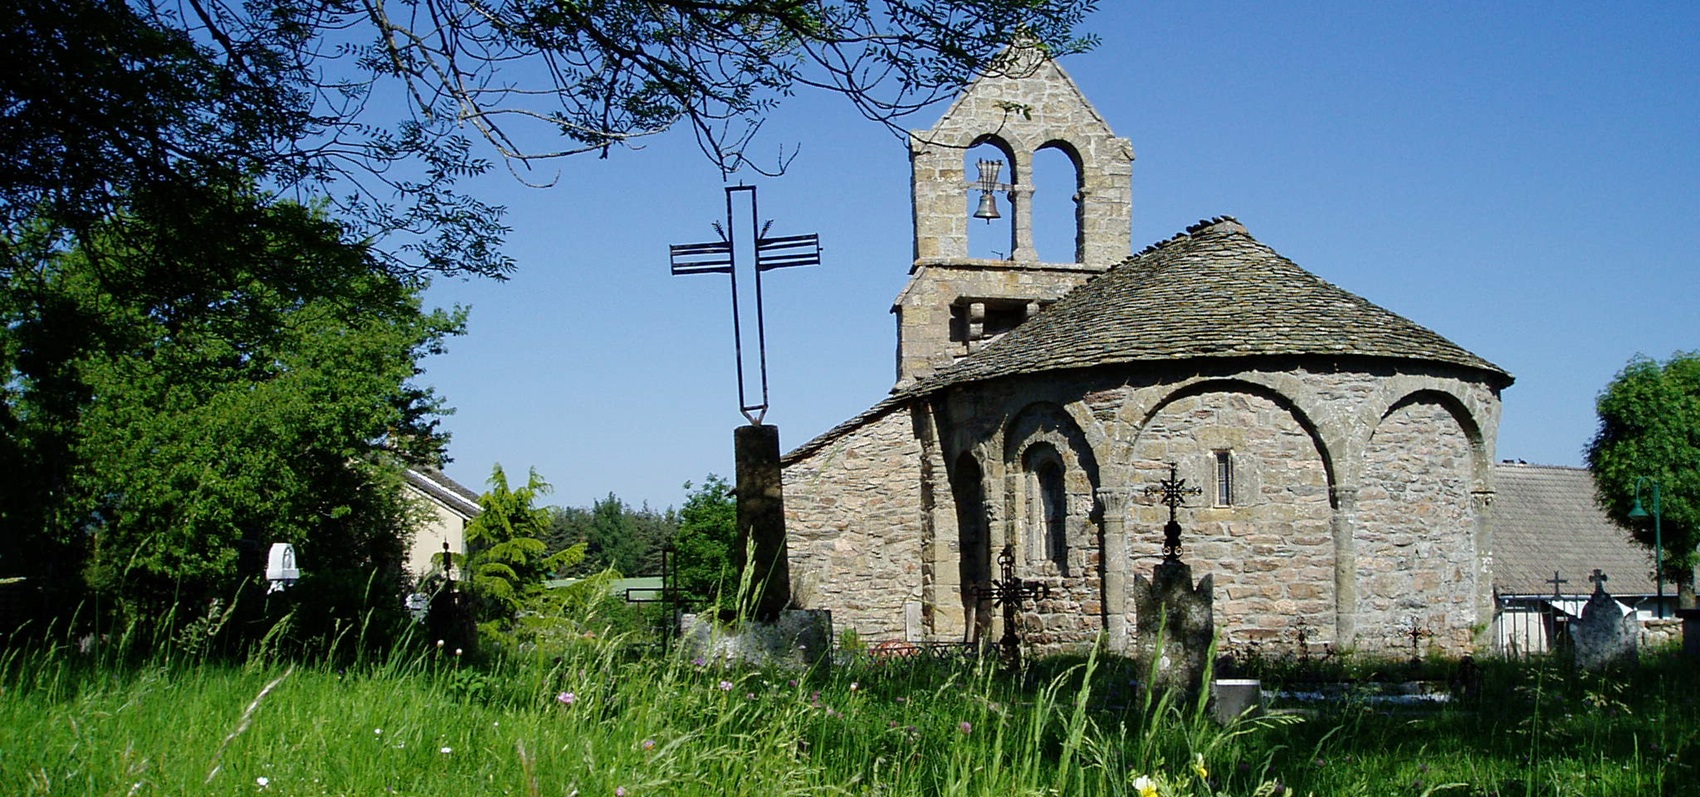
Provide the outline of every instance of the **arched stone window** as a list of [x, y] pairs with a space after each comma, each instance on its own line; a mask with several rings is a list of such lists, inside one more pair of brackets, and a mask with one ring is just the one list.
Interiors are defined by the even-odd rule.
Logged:
[[1030, 448], [1026, 454], [1028, 543], [1029, 558], [1049, 561], [1056, 565], [1061, 575], [1068, 575], [1067, 502], [1064, 465], [1057, 448], [1042, 442]]

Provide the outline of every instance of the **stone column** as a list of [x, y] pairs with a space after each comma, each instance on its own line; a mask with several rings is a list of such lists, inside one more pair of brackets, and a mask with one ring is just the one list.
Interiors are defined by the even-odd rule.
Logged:
[[[735, 429], [736, 515], [738, 533], [733, 559], [741, 575], [749, 568], [755, 618], [765, 622], [774, 621], [790, 604], [790, 581], [784, 517], [778, 428], [771, 425], [745, 425]], [[754, 554], [751, 561], [745, 562], [746, 550]]]
[[1102, 577], [1102, 600], [1105, 623], [1110, 649], [1117, 653], [1125, 653], [1128, 649], [1127, 608], [1127, 580], [1130, 566], [1125, 525], [1130, 495], [1126, 491], [1099, 489], [1096, 496], [1102, 508], [1102, 539], [1101, 543]]
[[1475, 514], [1473, 539], [1477, 560], [1476, 585], [1476, 611], [1475, 624], [1478, 629], [1472, 642], [1476, 650], [1490, 650], [1493, 644], [1494, 623], [1497, 607], [1493, 586], [1493, 534], [1492, 511], [1495, 494], [1493, 490], [1472, 490], [1472, 503]]
[[1335, 645], [1341, 648], [1351, 647], [1355, 643], [1358, 611], [1356, 590], [1357, 562], [1355, 543], [1357, 486], [1334, 485], [1331, 489], [1333, 507], [1332, 526], [1335, 564]]
[[1018, 262], [1038, 262], [1038, 255], [1034, 244], [1032, 203], [1033, 193], [1033, 155], [1028, 152], [1015, 152], [1014, 157], [1013, 172], [1010, 176], [1012, 186], [1008, 194], [1013, 208], [1011, 225], [1013, 236], [1011, 259]]

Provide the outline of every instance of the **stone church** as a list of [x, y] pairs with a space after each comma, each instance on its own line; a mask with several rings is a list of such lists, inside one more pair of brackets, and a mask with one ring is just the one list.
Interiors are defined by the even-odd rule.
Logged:
[[[1159, 561], [1167, 510], [1146, 493], [1175, 467], [1201, 493], [1180, 510], [1185, 562], [1215, 580], [1215, 623], [1226, 644], [1332, 644], [1366, 651], [1408, 645], [1413, 626], [1436, 651], [1467, 652], [1493, 617], [1491, 504], [1500, 392], [1512, 383], [1510, 374], [1425, 328], [1320, 279], [1261, 243], [1233, 218], [1207, 220], [1135, 254], [1131, 252], [1131, 144], [1115, 134], [1062, 69], [1047, 57], [1016, 49], [1003, 69], [974, 81], [931, 129], [911, 134], [915, 258], [897, 300], [897, 382], [889, 398], [785, 455], [784, 485], [794, 596], [803, 607], [827, 609], [866, 640], [953, 641], [996, 640], [1002, 615], [971, 588], [996, 577], [996, 553], [1011, 545], [1018, 577], [1048, 583], [1052, 594], [1019, 618], [1022, 636], [1040, 651], [1079, 648], [1103, 635], [1114, 650], [1130, 650], [1135, 619], [1129, 585]], [[1075, 262], [1040, 262], [1031, 243], [1034, 155], [1054, 148], [1075, 169]], [[967, 241], [974, 199], [994, 195], [1011, 207], [1009, 259], [973, 259]], [[966, 155], [988, 144], [999, 150], [1008, 174], [969, 180]]]

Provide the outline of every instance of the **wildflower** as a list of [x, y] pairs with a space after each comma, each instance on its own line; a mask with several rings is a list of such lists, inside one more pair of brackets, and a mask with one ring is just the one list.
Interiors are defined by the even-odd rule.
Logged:
[[445, 644], [445, 639], [440, 639], [436, 641], [436, 647], [441, 650]]
[[1135, 778], [1131, 784], [1135, 792], [1138, 797], [1159, 797], [1159, 794], [1156, 782], [1147, 776], [1142, 775]]
[[559, 693], [556, 698], [559, 703], [569, 706], [573, 705], [577, 700], [575, 693], [564, 691]]
[[453, 653], [454, 656], [459, 657], [462, 655], [462, 649], [457, 647]]
[[705, 667], [707, 663], [704, 657], [699, 656], [692, 660], [693, 665], [699, 668]]
[[381, 728], [375, 728], [373, 732], [375, 736], [376, 735], [381, 736], [383, 732]]
[[269, 778], [262, 776], [256, 777], [256, 783], [259, 789], [264, 789], [268, 788], [270, 783]]
[[895, 697], [895, 702], [899, 704], [905, 704], [908, 702], [908, 698], [903, 696]]
[[859, 690], [859, 682], [852, 682], [849, 687], [851, 692], [855, 692]]
[[644, 739], [640, 745], [643, 750], [652, 750], [655, 746], [656, 742], [652, 739]]
[[723, 680], [719, 682], [718, 688], [722, 691], [729, 692], [734, 687], [731, 681]]
[[754, 692], [749, 692], [745, 695], [747, 700], [755, 700], [757, 696]]
[[626, 791], [623, 786], [617, 786], [615, 792], [616, 797], [625, 797]]
[[965, 736], [972, 732], [973, 727], [971, 723], [967, 721], [963, 721], [959, 723], [958, 728]]
[[1200, 779], [1207, 780], [1209, 776], [1208, 769], [1205, 767], [1203, 753], [1196, 753], [1193, 765], [1193, 769]]
[[443, 746], [445, 747], [440, 748], [440, 753], [446, 755], [450, 754], [453, 752], [452, 748], [448, 746]]

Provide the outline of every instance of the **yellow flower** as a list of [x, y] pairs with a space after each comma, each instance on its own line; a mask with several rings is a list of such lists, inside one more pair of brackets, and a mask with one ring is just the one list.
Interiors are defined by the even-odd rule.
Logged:
[[1195, 755], [1195, 760], [1193, 764], [1193, 769], [1201, 779], [1208, 779], [1209, 774], [1204, 764], [1204, 758], [1201, 752]]
[[1135, 791], [1138, 797], [1159, 797], [1159, 794], [1156, 782], [1147, 776], [1141, 775], [1133, 780], [1131, 784]]

